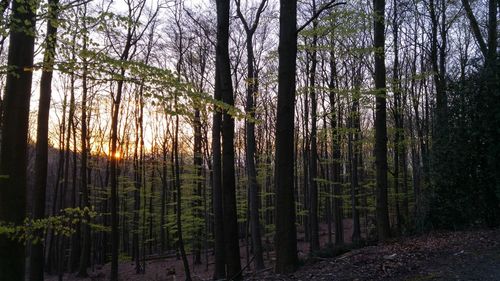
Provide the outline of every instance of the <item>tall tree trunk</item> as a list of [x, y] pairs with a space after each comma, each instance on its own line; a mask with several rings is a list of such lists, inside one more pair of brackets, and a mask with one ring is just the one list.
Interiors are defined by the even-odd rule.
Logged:
[[295, 218], [295, 206], [293, 178], [294, 173], [293, 164], [289, 159], [294, 152], [294, 130], [295, 80], [297, 45], [297, 0], [280, 0], [280, 28], [278, 54], [279, 52], [278, 83], [278, 95], [276, 129], [275, 174], [275, 191], [276, 201], [275, 205], [276, 215], [276, 227], [275, 244], [276, 258], [275, 271], [279, 273], [293, 272], [297, 267], [298, 263]]
[[[317, 149], [317, 100], [315, 87], [316, 85], [317, 49], [316, 51], [318, 37], [316, 29], [318, 24], [315, 19], [313, 22], [313, 33], [314, 33], [311, 46], [312, 50], [311, 57], [310, 82], [309, 89], [311, 100], [311, 132], [310, 137], [311, 147], [309, 157], [309, 173], [310, 217], [310, 252], [318, 251], [320, 246], [319, 241], [318, 207], [318, 189], [316, 180], [317, 174], [317, 160], [318, 156]], [[313, 13], [316, 14], [316, 2], [313, 0]]]
[[[331, 116], [331, 120], [333, 156], [332, 174], [333, 188], [333, 210], [335, 225], [335, 244], [344, 244], [344, 234], [342, 210], [341, 187], [340, 179], [341, 166], [340, 133], [340, 113], [336, 108], [337, 104], [336, 99], [337, 97], [335, 93], [338, 89], [337, 84], [337, 71], [334, 51], [330, 51], [330, 70], [329, 93]], [[332, 48], [334, 45], [332, 41]]]
[[154, 210], [153, 204], [153, 200], [155, 193], [155, 182], [156, 184], [155, 173], [156, 168], [155, 166], [155, 162], [154, 160], [151, 164], [151, 179], [150, 186], [149, 207], [149, 217], [148, 215], [149, 223], [149, 246], [149, 255], [153, 254], [153, 239], [154, 235], [153, 230], [153, 222], [155, 213]]
[[375, 93], [376, 97], [375, 132], [375, 153], [376, 175], [376, 188], [377, 194], [376, 199], [376, 210], [378, 238], [382, 241], [386, 240], [390, 235], [389, 216], [388, 212], [387, 183], [387, 135], [386, 112], [386, 77], [384, 44], [385, 44], [384, 24], [385, 0], [373, 0], [374, 18], [374, 37], [375, 59]]
[[[226, 262], [227, 277], [233, 279], [239, 279], [241, 274], [240, 254], [239, 250], [238, 231], [235, 186], [234, 125], [234, 119], [226, 109], [223, 113], [222, 128], [222, 175], [223, 207], [224, 231]], [[221, 98], [224, 103], [230, 106], [234, 106], [234, 102], [229, 55], [229, 24], [230, 4], [230, 0], [217, 0], [217, 62], [216, 71], [219, 72]]]
[[[303, 135], [302, 148], [303, 146], [302, 154], [303, 168], [303, 189], [302, 193], [303, 197], [303, 209], [306, 211], [303, 216], [303, 222], [305, 235], [304, 236], [304, 241], [309, 243], [311, 234], [310, 227], [310, 184], [309, 180], [310, 176], [309, 174], [310, 148], [309, 121], [310, 117], [309, 112], [309, 91], [305, 91], [303, 101]], [[305, 83], [306, 87], [308, 86], [310, 69], [309, 66], [309, 58], [306, 54], [305, 61]], [[307, 45], [306, 37], [304, 39], [304, 45]]]
[[[178, 242], [177, 244], [179, 252], [180, 252], [184, 268], [185, 276], [185, 281], [191, 281], [191, 277], [188, 259], [185, 249], [182, 230], [182, 222], [181, 218], [182, 214], [182, 202], [181, 183], [180, 174], [179, 151], [179, 116], [177, 113], [175, 116], [174, 141], [173, 139], [173, 151], [175, 171], [174, 176], [175, 180], [176, 194], [176, 221]], [[183, 64], [183, 36], [182, 29], [178, 20], [176, 22], [179, 34], [179, 59], [176, 66], [177, 73], [178, 77], [177, 78], [180, 83], [181, 77], [181, 68]], [[174, 101], [174, 109], [177, 110], [178, 106], [178, 96], [175, 92]]]
[[[75, 88], [76, 80], [75, 69], [73, 69], [70, 75], [70, 100], [68, 117], [67, 128], [67, 132], [65, 146], [65, 163], [64, 170], [63, 193], [66, 193], [69, 187], [70, 181], [70, 166], [72, 170], [71, 190], [69, 206], [72, 208], [76, 208], [76, 190], [75, 179], [76, 165], [70, 165], [70, 158], [75, 155], [71, 149], [71, 137], [75, 135], [75, 130], [74, 121], [76, 109], [76, 101], [75, 96], [76, 86]], [[69, 238], [70, 246], [69, 259], [67, 265], [69, 272], [74, 272], [80, 256], [79, 233], [80, 235], [78, 228], [74, 235]], [[75, 33], [72, 39], [73, 46], [71, 52], [71, 62], [76, 64], [76, 43], [77, 37]], [[66, 196], [62, 196], [61, 199], [66, 201]]]
[[[141, 201], [140, 195], [142, 182], [142, 162], [139, 156], [139, 148], [142, 142], [140, 141], [142, 138], [142, 124], [140, 121], [139, 113], [139, 109], [135, 109], [136, 119], [136, 124], [135, 141], [133, 159], [134, 181], [134, 202], [133, 225], [132, 248], [133, 257], [135, 262], [135, 267], [136, 275], [143, 272], [140, 262], [139, 230]], [[136, 97], [136, 103], [139, 108], [139, 99], [140, 98]]]
[[[166, 219], [167, 209], [166, 205], [168, 200], [167, 201], [168, 191], [168, 183], [167, 178], [168, 180], [167, 167], [167, 142], [165, 138], [162, 147], [162, 169], [161, 178], [162, 182], [161, 199], [161, 203], [160, 226], [160, 254], [163, 254], [168, 247], [169, 242], [166, 238]], [[168, 127], [168, 122], [167, 125]]]
[[[176, 219], [178, 242], [178, 246], [181, 256], [183, 263], [185, 274], [185, 281], [192, 281], [191, 276], [187, 256], [185, 251], [183, 238], [182, 233], [182, 223], [181, 219], [182, 203], [181, 184], [180, 179], [179, 150], [178, 138], [179, 130], [179, 117], [180, 116], [176, 115], [175, 120], [174, 143], [173, 151], [174, 155], [175, 175], [175, 183], [177, 196], [176, 197], [176, 208], [177, 210], [176, 215]], [[177, 105], [177, 95], [175, 98], [175, 108]]]
[[[44, 56], [44, 66], [40, 82], [40, 98], [38, 111], [37, 128], [36, 154], [35, 161], [35, 179], [33, 199], [33, 219], [42, 219], [45, 215], [46, 194], [47, 180], [48, 154], [48, 128], [50, 107], [51, 95], [52, 77], [57, 37], [57, 21], [59, 9], [58, 4], [58, 0], [51, 0], [49, 3], [49, 17], [47, 25], [46, 46]], [[32, 245], [30, 257], [30, 281], [44, 281], [44, 246], [42, 242]], [[43, 232], [41, 231], [36, 233], [37, 236], [43, 237]]]
[[[203, 162], [202, 145], [201, 118], [199, 109], [196, 109], [194, 115], [194, 163], [196, 174], [195, 186], [196, 186], [195, 194], [197, 197], [195, 204], [196, 210], [194, 215], [201, 220], [203, 219], [201, 210], [203, 206], [202, 201], [202, 184], [203, 180], [202, 169]], [[201, 264], [202, 232], [202, 227], [197, 226], [194, 249], [195, 260], [194, 264]], [[199, 89], [202, 91], [202, 88]]]
[[247, 69], [247, 78], [246, 101], [245, 110], [249, 117], [245, 122], [245, 131], [246, 135], [245, 142], [246, 169], [248, 178], [247, 184], [249, 196], [250, 214], [251, 233], [253, 252], [255, 259], [255, 269], [259, 270], [264, 268], [264, 264], [262, 252], [262, 245], [260, 229], [259, 210], [259, 187], [257, 181], [257, 174], [255, 164], [256, 143], [255, 136], [255, 124], [254, 120], [248, 120], [255, 118], [255, 110], [254, 101], [258, 92], [259, 88], [258, 76], [257, 72], [254, 68], [254, 59], [253, 36], [258, 25], [260, 17], [264, 8], [267, 0], [262, 0], [256, 14], [253, 24], [250, 27], [240, 10], [240, 1], [235, 1], [237, 8], [237, 12], [246, 32]]
[[[212, 137], [212, 146], [213, 168], [212, 184], [214, 223], [214, 232], [215, 244], [214, 248], [215, 254], [215, 262], [214, 279], [224, 279], [226, 275], [225, 267], [224, 232], [223, 205], [222, 198], [222, 183], [221, 148], [221, 129], [222, 117], [219, 109], [215, 109], [213, 114]], [[220, 101], [221, 97], [219, 72], [216, 70], [215, 77], [215, 86], [214, 99]]]
[[[64, 170], [64, 155], [65, 155], [63, 147], [65, 147], [65, 130], [67, 98], [67, 93], [65, 93], [62, 104], [62, 117], [61, 122], [59, 126], [59, 133], [60, 131], [59, 140], [59, 150], [58, 165], [56, 179], [54, 187], [54, 193], [52, 205], [51, 213], [54, 217], [57, 213], [57, 209], [58, 210], [62, 208], [59, 203], [62, 192], [62, 178]], [[47, 255], [47, 267], [50, 274], [56, 269], [58, 257], [56, 247], [58, 245], [60, 237], [55, 235], [54, 231], [51, 231], [49, 235], [50, 240], [49, 249]]]
[[[3, 120], [1, 133], [0, 158], [0, 204], [0, 220], [19, 225], [23, 223], [26, 213], [26, 190], [27, 145], [29, 110], [29, 106], [31, 91], [32, 74], [34, 47], [35, 11], [32, 7], [32, 2], [26, 1], [13, 1], [10, 39], [7, 65], [12, 68], [7, 75], [3, 106]], [[23, 242], [9, 239], [3, 234], [0, 239], [0, 280], [24, 280], [24, 247]], [[23, 26], [18, 26], [19, 21]], [[25, 32], [27, 27], [30, 32]]]
[[393, 35], [394, 63], [393, 68], [393, 79], [392, 84], [394, 100], [393, 105], [395, 129], [394, 138], [394, 188], [395, 194], [396, 216], [396, 222], [397, 230], [401, 232], [402, 223], [399, 194], [400, 182], [400, 171], [401, 137], [402, 130], [401, 123], [401, 90], [399, 78], [399, 46], [398, 48], [399, 40], [398, 7], [398, 2], [393, 0], [393, 19], [392, 17]]
[[[110, 198], [111, 224], [111, 272], [110, 277], [111, 281], [118, 281], [118, 265], [119, 243], [119, 228], [118, 183], [118, 142], [118, 120], [123, 91], [124, 82], [124, 78], [126, 71], [124, 67], [121, 67], [117, 84], [116, 94], [113, 98], [112, 108], [111, 129], [111, 149], [109, 157], [110, 165], [110, 175], [111, 194]], [[130, 51], [132, 44], [133, 31], [131, 26], [129, 24], [127, 31], [127, 35], [123, 51], [120, 57], [120, 61], [124, 62], [128, 60]]]
[[[77, 191], [77, 178], [78, 174], [77, 163], [77, 139], [75, 119], [73, 118], [71, 123], [72, 129], [73, 146], [72, 157], [72, 178], [71, 185], [72, 183], [71, 191], [72, 189], [71, 198], [72, 202], [71, 204], [72, 208], [80, 208], [80, 201], [79, 199], [80, 195]], [[69, 268], [70, 272], [74, 272], [78, 269], [79, 261], [81, 254], [81, 227], [80, 229], [81, 222], [78, 222], [75, 232], [73, 235], [71, 243], [71, 252], [69, 264]], [[76, 102], [75, 104], [75, 112], [76, 110]]]
[[358, 177], [359, 173], [358, 169], [360, 150], [360, 132], [358, 128], [360, 121], [359, 101], [362, 81], [360, 70], [358, 68], [358, 73], [353, 74], [355, 80], [354, 84], [355, 90], [353, 97], [349, 123], [350, 123], [349, 144], [351, 175], [351, 204], [353, 224], [352, 239], [352, 243], [357, 243], [361, 240], [360, 221], [358, 206], [359, 181]]
[[[83, 64], [82, 84], [81, 119], [81, 140], [80, 138], [81, 146], [81, 166], [80, 175], [81, 179], [82, 205], [83, 208], [90, 208], [88, 175], [89, 171], [87, 165], [88, 155], [89, 153], [87, 139], [88, 139], [87, 124], [87, 109], [88, 87], [87, 83], [88, 67], [87, 59], [84, 57]], [[91, 233], [89, 224], [90, 222], [90, 217], [86, 215], [85, 219], [88, 221], [82, 224], [83, 241], [78, 272], [78, 276], [83, 277], [87, 277], [87, 268], [89, 267], [91, 246]], [[87, 50], [87, 38], [86, 35], [83, 39], [83, 50]], [[87, 8], [85, 4], [84, 9], [84, 17], [86, 14]], [[83, 23], [84, 29], [86, 25], [84, 18]]]
[[[70, 75], [70, 98], [66, 133], [67, 131], [64, 152], [64, 169], [63, 186], [61, 190], [60, 203], [61, 211], [66, 204], [67, 197], [66, 193], [69, 189], [70, 177], [70, 157], [72, 152], [71, 149], [71, 139], [74, 127], [73, 122], [75, 115], [76, 106], [75, 102], [75, 87], [76, 77], [73, 71]], [[79, 251], [79, 246], [76, 238], [77, 234], [69, 238], [61, 236], [60, 253], [59, 268], [58, 273], [61, 280], [65, 265], [67, 266], [69, 271], [73, 270], [74, 259], [75, 253]], [[67, 239], [70, 243], [70, 249], [68, 263], [65, 264]], [[74, 208], [76, 201], [74, 200], [76, 191], [72, 188], [70, 207]], [[76, 62], [76, 53], [73, 47], [72, 54], [72, 62]], [[73, 42], [76, 42], [76, 34], [73, 38]]]

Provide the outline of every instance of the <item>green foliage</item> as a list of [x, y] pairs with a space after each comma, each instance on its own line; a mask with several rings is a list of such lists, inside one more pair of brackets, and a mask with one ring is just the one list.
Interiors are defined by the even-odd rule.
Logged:
[[484, 69], [472, 75], [464, 81], [450, 84], [448, 118], [449, 122], [445, 132], [438, 130], [443, 130], [442, 125], [438, 129], [433, 146], [432, 163], [433, 174], [432, 182], [434, 194], [431, 198], [430, 222], [435, 226], [454, 229], [478, 225], [496, 226], [500, 223], [499, 189], [500, 181], [498, 160], [500, 155], [499, 131], [500, 125], [500, 106], [498, 90], [499, 84], [498, 71], [493, 75], [492, 70]]
[[97, 214], [93, 208], [84, 207], [86, 208], [68, 208], [61, 210], [60, 215], [47, 217], [48, 218], [39, 219], [25, 218], [23, 225], [15, 225], [11, 223], [0, 222], [0, 235], [5, 235], [10, 239], [25, 243], [29, 241], [34, 244], [40, 243], [43, 239], [47, 230], [51, 229], [55, 235], [70, 236], [75, 232], [80, 223], [89, 223], [89, 219], [96, 217]]

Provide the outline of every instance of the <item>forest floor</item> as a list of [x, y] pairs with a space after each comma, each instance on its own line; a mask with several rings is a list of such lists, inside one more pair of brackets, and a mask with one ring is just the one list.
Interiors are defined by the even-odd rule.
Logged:
[[[418, 236], [395, 239], [382, 244], [355, 249], [334, 258], [307, 257], [308, 244], [302, 241], [298, 241], [299, 257], [303, 264], [294, 274], [286, 275], [280, 275], [272, 273], [272, 264], [274, 260], [274, 252], [264, 253], [266, 269], [256, 273], [250, 268], [246, 268], [244, 272], [245, 279], [254, 281], [261, 280], [302, 280], [306, 281], [321, 280], [401, 280], [412, 281], [435, 280], [500, 280], [500, 229], [495, 230], [477, 230], [453, 232], [436, 232]], [[147, 261], [146, 274], [135, 274], [133, 262], [124, 262], [120, 264], [119, 269], [120, 280], [143, 281], [157, 281], [184, 280], [182, 261], [172, 257], [165, 259], [159, 259]], [[194, 265], [190, 263], [193, 280], [211, 280], [211, 274], [213, 270], [213, 256], [208, 255], [208, 268], [204, 256], [202, 265]], [[97, 268], [91, 272], [89, 278], [77, 278], [72, 275], [66, 274], [63, 280], [71, 281], [106, 280], [109, 273], [109, 263], [101, 268]], [[246, 247], [242, 246], [240, 250], [242, 257], [241, 263], [243, 267], [247, 264], [246, 255]], [[343, 223], [346, 227], [345, 237], [350, 239], [350, 222]], [[328, 237], [325, 231], [322, 231], [321, 240], [322, 244], [326, 243]], [[57, 276], [47, 276], [46, 280], [51, 281], [57, 280]]]
[[310, 258], [296, 273], [288, 275], [278, 275], [268, 271], [263, 272], [250, 276], [246, 280], [370, 280], [403, 280], [412, 281], [435, 280], [500, 280], [500, 229], [495, 230], [484, 230], [432, 233], [425, 235], [398, 239], [383, 244], [356, 249], [334, 258]]

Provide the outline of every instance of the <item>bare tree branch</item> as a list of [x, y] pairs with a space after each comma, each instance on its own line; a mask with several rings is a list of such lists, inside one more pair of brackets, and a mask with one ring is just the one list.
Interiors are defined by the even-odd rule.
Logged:
[[195, 18], [194, 17], [188, 9], [184, 8], [184, 10], [190, 19], [197, 25], [198, 25], [205, 35], [205, 36], [210, 43], [213, 47], [216, 47], [216, 44], [209, 35], [210, 35], [209, 31], [206, 28], [206, 27]]
[[482, 53], [483, 53], [484, 57], [486, 58], [488, 54], [488, 50], [484, 39], [479, 28], [479, 26], [477, 20], [474, 15], [469, 2], [468, 0], [462, 0], [462, 4], [465, 10], [471, 26], [471, 28], [478, 44]]
[[340, 2], [336, 3], [336, 0], [331, 0], [330, 2], [326, 3], [315, 12], [310, 19], [305, 22], [302, 26], [297, 29], [297, 34], [305, 28], [312, 22], [320, 16], [323, 11], [333, 8], [333, 7], [341, 5], [346, 4], [346, 2]]
[[248, 23], [243, 15], [241, 11], [241, 0], [235, 0], [237, 16], [241, 20], [243, 25], [246, 32], [251, 34], [252, 35], [255, 31], [259, 23], [261, 15], [265, 10], [267, 7], [268, 1], [266, 0], [261, 0], [260, 4], [256, 13], [255, 19], [251, 27], [249, 27]]

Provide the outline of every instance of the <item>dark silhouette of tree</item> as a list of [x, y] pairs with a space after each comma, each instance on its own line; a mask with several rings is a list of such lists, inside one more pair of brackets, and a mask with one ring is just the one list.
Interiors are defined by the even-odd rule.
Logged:
[[277, 107], [275, 140], [276, 144], [275, 159], [275, 193], [276, 227], [275, 244], [276, 258], [275, 271], [279, 273], [286, 273], [295, 271], [298, 265], [295, 217], [295, 206], [293, 176], [294, 174], [293, 163], [290, 159], [294, 152], [294, 126], [295, 84], [296, 59], [297, 51], [297, 0], [280, 0], [280, 20], [279, 43], [278, 51], [279, 55], [278, 80], [278, 100]]
[[[255, 164], [256, 141], [255, 138], [255, 121], [247, 119], [245, 124], [246, 128], [246, 165], [248, 180], [248, 186], [250, 199], [250, 211], [251, 231], [253, 251], [255, 258], [255, 269], [259, 270], [264, 268], [264, 264], [262, 252], [262, 245], [260, 229], [259, 210], [259, 200], [258, 195], [259, 189], [256, 177], [257, 175]], [[247, 77], [246, 102], [245, 109], [249, 119], [255, 117], [254, 101], [258, 92], [258, 76], [254, 66], [255, 57], [254, 56], [253, 36], [258, 26], [262, 14], [267, 4], [267, 0], [261, 1], [254, 18], [253, 23], [248, 23], [241, 11], [241, 7], [240, 0], [235, 0], [237, 8], [237, 13], [243, 25], [246, 35], [247, 65]]]
[[374, 34], [375, 64], [374, 68], [375, 72], [375, 93], [376, 97], [375, 118], [375, 152], [377, 205], [376, 203], [377, 226], [378, 238], [383, 241], [390, 237], [390, 232], [388, 208], [387, 184], [387, 134], [386, 111], [386, 78], [384, 42], [385, 43], [384, 25], [385, 0], [373, 0], [374, 20]]
[[[13, 1], [10, 28], [8, 59], [9, 72], [7, 74], [3, 104], [3, 110], [0, 151], [0, 221], [11, 223], [18, 225], [22, 224], [26, 215], [26, 202], [27, 180], [26, 175], [27, 163], [27, 148], [28, 126], [34, 51], [35, 11], [33, 1]], [[10, 239], [4, 235], [0, 235], [0, 280], [24, 280], [25, 271], [24, 264], [24, 258], [25, 248], [23, 242]]]
[[[88, 160], [90, 151], [88, 148], [88, 120], [87, 109], [88, 87], [88, 62], [86, 58], [83, 59], [82, 80], [81, 116], [81, 136], [80, 140], [81, 146], [81, 166], [80, 170], [81, 192], [82, 208], [91, 208], [89, 194], [90, 175], [88, 167]], [[79, 261], [78, 276], [84, 277], [88, 276], [87, 269], [89, 267], [91, 251], [91, 232], [89, 224], [90, 222], [90, 216], [85, 216], [87, 222], [82, 224], [82, 236], [83, 234], [81, 254]], [[84, 33], [82, 50], [87, 50], [88, 40], [88, 35]], [[87, 15], [87, 5], [84, 5], [83, 10], [83, 15]], [[85, 20], [83, 20], [83, 29], [87, 27]]]
[[[48, 159], [48, 136], [49, 116], [52, 86], [54, 60], [56, 48], [59, 5], [58, 0], [53, 0], [49, 2], [49, 10], [47, 24], [46, 44], [45, 48], [43, 69], [40, 84], [40, 98], [38, 110], [36, 151], [35, 162], [35, 182], [33, 196], [33, 219], [41, 219], [45, 217]], [[40, 242], [32, 245], [30, 257], [30, 281], [44, 280], [44, 245]], [[36, 234], [43, 237], [43, 231]]]
[[[226, 273], [228, 278], [235, 279], [239, 279], [241, 274], [241, 268], [239, 246], [237, 216], [235, 174], [234, 130], [234, 117], [225, 109], [222, 115], [222, 187], [225, 251]], [[232, 107], [234, 103], [229, 54], [229, 24], [230, 0], [217, 0], [217, 30], [216, 65], [219, 81], [220, 96], [223, 102]]]

